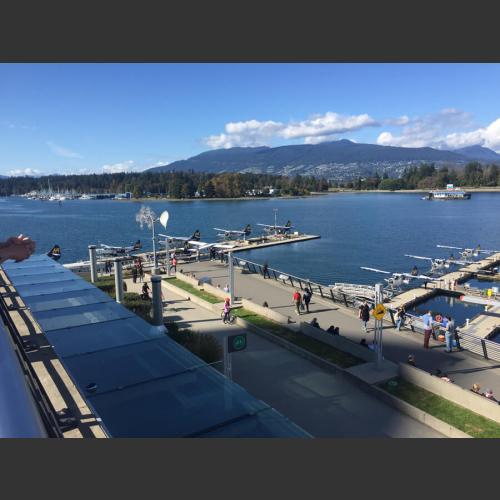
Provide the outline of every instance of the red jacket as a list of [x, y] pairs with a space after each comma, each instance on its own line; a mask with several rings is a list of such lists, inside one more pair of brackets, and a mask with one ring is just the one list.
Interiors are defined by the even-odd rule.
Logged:
[[300, 301], [301, 297], [299, 293], [297, 292], [295, 292], [293, 296], [294, 303], [295, 302], [296, 302]]

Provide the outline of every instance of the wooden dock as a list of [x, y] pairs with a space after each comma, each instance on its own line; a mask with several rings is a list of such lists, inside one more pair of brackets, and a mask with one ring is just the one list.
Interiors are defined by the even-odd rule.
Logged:
[[[496, 253], [486, 258], [463, 267], [456, 271], [447, 274], [441, 277], [439, 281], [429, 282], [426, 288], [423, 285], [418, 288], [406, 291], [394, 297], [387, 305], [389, 308], [394, 309], [403, 306], [408, 309], [416, 303], [421, 302], [437, 294], [441, 290], [461, 292], [466, 295], [466, 288], [454, 286], [454, 283], [460, 284], [474, 276], [477, 273], [483, 270], [491, 268], [500, 262], [500, 253]], [[470, 321], [468, 326], [461, 328], [462, 332], [469, 333], [482, 338], [487, 338], [498, 328], [500, 328], [500, 307], [495, 308], [491, 308]]]
[[285, 244], [296, 243], [320, 238], [320, 235], [291, 235], [283, 238], [274, 238], [270, 237], [255, 239], [251, 239], [246, 241], [228, 242], [226, 243], [231, 244], [236, 244], [237, 246], [230, 251], [234, 252], [245, 251], [262, 248], [279, 245]]

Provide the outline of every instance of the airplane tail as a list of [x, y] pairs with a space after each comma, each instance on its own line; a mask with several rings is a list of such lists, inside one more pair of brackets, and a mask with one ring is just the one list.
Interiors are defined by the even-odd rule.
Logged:
[[137, 240], [135, 244], [134, 243], [133, 248], [134, 250], [138, 250], [142, 248], [142, 245], [140, 241], [141, 240]]
[[59, 246], [60, 245], [55, 244], [52, 248], [47, 254], [47, 255], [55, 260], [58, 260], [61, 256], [61, 250]]
[[290, 228], [292, 224], [290, 220], [289, 219], [285, 225], [285, 227], [289, 228], [289, 226]]
[[243, 230], [244, 234], [247, 235], [251, 234], [251, 225], [249, 224], [247, 224]]
[[192, 240], [199, 241], [201, 238], [201, 234], [199, 230], [200, 229], [196, 229], [191, 238]]

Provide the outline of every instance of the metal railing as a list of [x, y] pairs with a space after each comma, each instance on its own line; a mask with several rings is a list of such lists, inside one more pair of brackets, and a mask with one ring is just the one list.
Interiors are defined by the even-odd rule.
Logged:
[[[461, 332], [459, 328], [455, 328], [457, 333], [461, 347], [488, 360], [500, 362], [500, 344], [496, 342], [465, 332]], [[410, 329], [415, 332], [423, 333], [424, 330], [422, 322], [418, 316], [406, 313], [406, 317], [411, 321], [406, 321], [405, 327]], [[439, 330], [439, 333], [444, 333], [444, 328], [440, 323], [434, 322], [435, 329]]]
[[[26, 431], [29, 418], [33, 421], [29, 424], [32, 428], [35, 421], [39, 419], [43, 422], [44, 430], [48, 437], [63, 437], [58, 418], [57, 413], [31, 365], [25, 352], [22, 338], [9, 313], [8, 312], [9, 308], [5, 300], [5, 294], [0, 295], [0, 323], [3, 321], [7, 328], [0, 331], [1, 334], [10, 335], [15, 350], [13, 353], [17, 358], [18, 366], [16, 370], [17, 373], [24, 376], [24, 382], [27, 388], [31, 393], [32, 401], [35, 406], [26, 406], [26, 400], [24, 399], [25, 408], [15, 407], [3, 408], [2, 412], [7, 412], [1, 417], [8, 420], [8, 411], [21, 412], [26, 411], [31, 412], [31, 417], [19, 415], [19, 426], [13, 429], [20, 433]], [[13, 381], [2, 380], [3, 389], [7, 389], [8, 384], [12, 385]], [[20, 394], [17, 394], [17, 401], [23, 401]], [[6, 286], [4, 282], [1, 286]]]
[[[281, 271], [250, 261], [237, 257], [233, 255], [233, 264], [242, 270], [252, 274], [258, 274], [265, 278], [266, 277], [296, 289], [304, 290], [309, 289], [313, 294], [337, 304], [341, 304], [346, 307], [357, 308], [360, 304], [365, 299], [354, 295], [343, 293], [328, 286]], [[373, 301], [366, 299], [369, 303]]]

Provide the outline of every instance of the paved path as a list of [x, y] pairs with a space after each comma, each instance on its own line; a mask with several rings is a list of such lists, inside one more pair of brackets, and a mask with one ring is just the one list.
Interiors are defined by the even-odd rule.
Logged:
[[[342, 373], [334, 374], [321, 369], [307, 360], [251, 332], [247, 332], [248, 347], [245, 351], [233, 354], [233, 379], [252, 394], [270, 405], [315, 436], [322, 437], [443, 437], [440, 433], [395, 410], [366, 393], [344, 377]], [[165, 317], [178, 323], [180, 327], [214, 335], [221, 341], [226, 335], [241, 332], [242, 328], [236, 325], [224, 325], [217, 314], [201, 307], [173, 293], [163, 291], [167, 304], [164, 313]], [[128, 291], [140, 291], [141, 284], [132, 284], [131, 280], [126, 280]]]
[[[383, 341], [385, 359], [405, 363], [409, 354], [415, 354], [417, 366], [430, 372], [438, 368], [449, 375], [455, 382], [468, 389], [475, 383], [479, 383], [483, 389], [491, 388], [496, 395], [500, 395], [500, 364], [486, 360], [466, 351], [446, 353], [444, 343], [430, 341], [431, 349], [427, 350], [423, 349], [423, 335], [406, 329], [398, 333], [394, 327], [385, 324]], [[261, 305], [266, 300], [271, 308], [289, 317], [294, 321], [298, 320], [292, 301], [293, 288], [281, 284], [271, 279], [263, 279], [260, 275], [250, 274], [241, 274], [238, 270], [235, 274], [235, 287], [236, 295], [252, 300]], [[300, 320], [308, 322], [315, 316], [321, 327], [326, 329], [331, 325], [340, 326], [340, 334], [358, 343], [363, 337], [370, 343], [373, 339], [371, 328], [367, 335], [362, 330], [356, 311], [332, 304], [331, 302], [313, 297], [309, 314], [301, 314]], [[194, 272], [197, 278], [204, 276], [210, 276], [214, 285], [220, 284], [222, 288], [228, 282], [227, 267], [215, 261], [202, 261], [180, 266], [185, 272]]]

